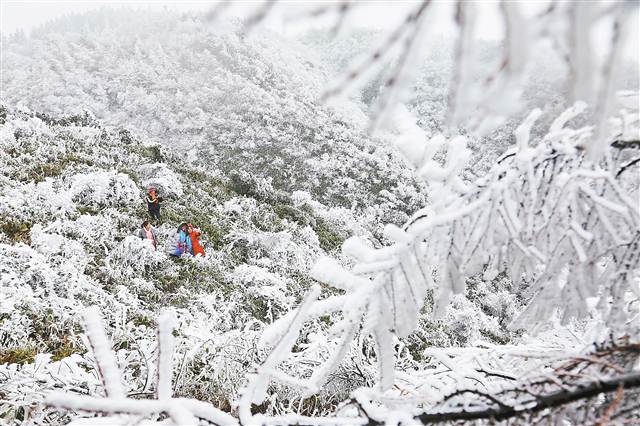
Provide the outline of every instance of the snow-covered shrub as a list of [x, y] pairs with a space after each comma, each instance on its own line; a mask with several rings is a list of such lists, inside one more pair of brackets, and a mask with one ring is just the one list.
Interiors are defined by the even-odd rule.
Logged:
[[20, 288], [7, 288], [2, 296], [6, 299], [3, 301], [1, 314], [5, 316], [0, 326], [0, 341], [3, 348], [15, 348], [23, 346], [29, 342], [29, 338], [34, 331], [33, 323], [31, 318], [25, 314], [20, 312], [16, 312], [18, 303], [22, 292]]
[[43, 181], [38, 183], [31, 182], [17, 187], [7, 189], [0, 197], [0, 216], [28, 222], [37, 221], [41, 221], [51, 218], [62, 218], [67, 216], [74, 212], [76, 208], [70, 193], [62, 188], [60, 183], [51, 178], [47, 178]]
[[527, 285], [526, 281], [518, 286], [511, 281], [506, 274], [501, 274], [491, 280], [486, 280], [480, 275], [469, 278], [466, 282], [467, 289], [466, 296], [478, 306], [484, 314], [496, 319], [502, 327], [507, 327], [520, 311], [523, 306]]
[[0, 405], [0, 417], [9, 424], [25, 422], [34, 424], [56, 422], [69, 422], [69, 417], [63, 413], [45, 407], [43, 403], [46, 395], [50, 392], [61, 387], [73, 388], [86, 393], [97, 393], [101, 387], [100, 379], [90, 368], [92, 364], [78, 354], [73, 354], [62, 359], [53, 360], [51, 354], [37, 354], [32, 362], [19, 367], [14, 364], [0, 364], [0, 375], [6, 379], [0, 382], [0, 391], [4, 395]]
[[164, 163], [143, 164], [137, 169], [140, 176], [142, 185], [146, 188], [151, 187], [157, 188], [162, 196], [177, 197], [181, 197], [183, 194], [183, 186], [178, 176]]
[[244, 264], [235, 268], [229, 278], [239, 285], [246, 287], [246, 292], [252, 296], [253, 300], [253, 304], [261, 304], [255, 308], [262, 311], [259, 319], [271, 322], [276, 318], [287, 312], [290, 306], [294, 305], [295, 299], [295, 295], [288, 290], [289, 286], [287, 284], [288, 279], [270, 272], [262, 267]]
[[116, 279], [120, 279], [138, 277], [142, 276], [146, 271], [145, 269], [152, 268], [167, 260], [167, 255], [161, 251], [154, 248], [149, 240], [130, 235], [125, 237], [108, 255], [105, 260], [105, 272], [110, 276]]
[[31, 240], [32, 246], [40, 253], [47, 256], [59, 255], [63, 262], [69, 261], [80, 271], [84, 271], [89, 261], [83, 245], [78, 241], [66, 238], [61, 235], [53, 233], [45, 233], [41, 224], [36, 224], [31, 229]]
[[477, 306], [462, 296], [454, 296], [451, 302], [451, 308], [447, 310], [447, 314], [443, 321], [447, 326], [449, 332], [448, 336], [451, 340], [453, 346], [473, 346], [478, 340], [493, 340], [499, 337], [503, 333], [496, 318], [478, 312]]
[[114, 171], [99, 171], [83, 174], [75, 174], [68, 179], [68, 190], [71, 195], [73, 201], [80, 207], [121, 207], [126, 206], [139, 199], [139, 190], [136, 185], [128, 175]]
[[29, 116], [24, 119], [11, 120], [3, 125], [3, 127], [0, 131], [0, 145], [5, 152], [12, 152], [21, 150], [25, 148], [25, 140], [42, 138], [40, 139], [48, 140], [54, 136], [54, 132], [40, 118], [33, 116]]
[[130, 280], [129, 279], [130, 287], [138, 293], [151, 292], [156, 290], [155, 285], [150, 281], [143, 278], [137, 277]]
[[[5, 314], [0, 341], [4, 347], [31, 346], [43, 350], [59, 348], [67, 339], [76, 340], [74, 328], [78, 320], [78, 313], [84, 304], [96, 304], [102, 306], [113, 306], [113, 298], [103, 290], [90, 278], [83, 274], [84, 259], [73, 253], [70, 258], [65, 257], [65, 250], [59, 246], [57, 253], [50, 252], [48, 246], [43, 245], [43, 240], [54, 240], [38, 234], [36, 229], [36, 240], [41, 253], [25, 245], [20, 244], [12, 246], [0, 243], [0, 268], [3, 272], [0, 278], [0, 284], [3, 290], [3, 306], [11, 307]], [[29, 331], [28, 338], [24, 339], [22, 328]], [[11, 324], [19, 328], [15, 330]]]
[[124, 217], [114, 209], [103, 209], [99, 215], [91, 214], [83, 214], [74, 219], [58, 220], [48, 223], [44, 230], [47, 232], [60, 234], [70, 239], [81, 243], [85, 248], [93, 253], [98, 253], [102, 254], [115, 244], [116, 236], [121, 234], [122, 228], [127, 229], [136, 225], [127, 223], [131, 219]]

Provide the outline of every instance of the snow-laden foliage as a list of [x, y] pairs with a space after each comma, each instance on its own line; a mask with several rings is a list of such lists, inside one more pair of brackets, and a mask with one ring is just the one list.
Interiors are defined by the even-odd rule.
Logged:
[[[615, 94], [620, 90], [638, 90], [640, 82], [636, 57], [628, 54], [633, 44], [629, 36], [638, 5], [632, 2], [590, 2], [588, 6], [577, 3], [536, 2], [536, 6], [504, 1], [489, 4], [464, 2], [431, 2], [426, 0], [406, 6], [406, 19], [386, 31], [354, 30], [333, 37], [326, 31], [318, 31], [304, 36], [301, 40], [321, 56], [333, 72], [333, 83], [325, 90], [325, 96], [363, 100], [376, 123], [383, 124], [396, 106], [403, 101], [416, 114], [420, 126], [434, 136], [441, 133], [451, 136], [461, 131], [468, 137], [468, 146], [473, 150], [473, 161], [465, 174], [476, 177], [484, 174], [510, 144], [513, 131], [531, 109], [540, 108], [545, 111], [536, 135], [542, 137], [552, 120], [575, 101], [588, 101], [590, 117], [595, 117], [598, 130], [587, 144], [606, 138], [606, 119], [620, 107], [635, 108], [638, 101], [626, 102]], [[505, 29], [501, 41], [485, 41], [480, 23], [488, 16]], [[443, 36], [434, 23], [447, 16], [455, 22], [457, 31]], [[366, 20], [366, 12], [355, 7], [353, 11], [344, 8], [339, 14], [355, 22]]]
[[[104, 130], [97, 122], [77, 123], [3, 109], [1, 165], [2, 174], [0, 266], [3, 298], [0, 325], [0, 357], [12, 373], [2, 385], [3, 401], [0, 411], [5, 419], [33, 420], [51, 414], [50, 421], [58, 417], [40, 405], [46, 390], [58, 386], [55, 381], [39, 381], [39, 374], [70, 356], [79, 363], [84, 349], [78, 327], [82, 306], [99, 305], [106, 316], [119, 357], [130, 391], [145, 393], [150, 385], [148, 363], [153, 357], [153, 326], [156, 311], [169, 304], [178, 310], [181, 355], [187, 362], [176, 389], [185, 395], [204, 396], [227, 409], [239, 385], [242, 371], [258, 356], [252, 344], [265, 323], [289, 310], [297, 301], [296, 295], [309, 284], [308, 269], [324, 250], [335, 250], [351, 225], [363, 230], [370, 226], [352, 215], [340, 222], [325, 206], [308, 198], [313, 207], [295, 206], [283, 196], [269, 204], [235, 193], [232, 182], [189, 166], [183, 159], [164, 153], [168, 162], [157, 164], [158, 145], [143, 145], [126, 132]], [[135, 235], [146, 215], [144, 197], [149, 178], [167, 198], [162, 211], [166, 221], [158, 229], [160, 244], [156, 252]], [[192, 222], [203, 229], [206, 258], [172, 261], [166, 254], [172, 247], [177, 225], [182, 221]], [[63, 385], [90, 394], [98, 392], [70, 367]], [[53, 361], [32, 373], [30, 363], [46, 354]], [[21, 377], [30, 377], [27, 382], [41, 389], [34, 393], [17, 386]], [[209, 365], [226, 366], [213, 372]], [[208, 382], [195, 377], [210, 377]]]
[[[27, 40], [10, 39], [3, 43], [0, 98], [13, 104], [56, 115], [77, 115], [82, 118], [87, 110], [107, 124], [125, 127], [136, 135], [171, 148], [182, 159], [206, 170], [216, 169], [229, 178], [237, 174], [235, 190], [254, 196], [256, 182], [268, 180], [276, 191], [305, 191], [326, 205], [357, 209], [364, 215], [378, 215], [381, 223], [403, 223], [411, 212], [424, 203], [422, 185], [415, 180], [395, 151], [373, 140], [364, 133], [364, 114], [358, 105], [334, 107], [318, 105], [317, 100], [327, 79], [326, 64], [307, 52], [308, 48], [259, 29], [250, 37], [244, 37], [241, 25], [210, 23], [200, 16], [177, 16], [167, 13], [150, 13], [111, 10], [91, 13], [78, 18], [67, 17], [33, 32]], [[179, 185], [174, 188], [176, 177], [149, 163], [140, 173], [141, 185], [161, 187], [166, 195], [182, 195]], [[156, 163], [164, 162], [162, 149], [151, 146], [145, 148]]]
[[[374, 340], [379, 374], [377, 389], [382, 394], [395, 384], [396, 338], [406, 337], [418, 327], [420, 314], [429, 295], [433, 295], [435, 316], [443, 316], [453, 294], [465, 293], [465, 278], [481, 273], [488, 279], [505, 270], [513, 283], [527, 281], [528, 304], [509, 327], [533, 330], [558, 315], [562, 324], [589, 316], [599, 318], [603, 331], [619, 336], [636, 335], [640, 332], [637, 277], [640, 258], [640, 209], [637, 177], [620, 176], [628, 166], [629, 151], [636, 155], [640, 121], [637, 112], [611, 124], [611, 141], [606, 160], [595, 164], [587, 160], [582, 149], [584, 139], [591, 136], [592, 127], [575, 129], [565, 126], [568, 121], [583, 110], [583, 104], [577, 104], [555, 120], [546, 136], [533, 147], [529, 145], [530, 130], [541, 111], [533, 111], [516, 131], [516, 146], [505, 154], [487, 175], [469, 187], [458, 177], [469, 157], [463, 137], [448, 141], [446, 154], [441, 164], [433, 156], [444, 145], [445, 137], [437, 137], [427, 142], [420, 134], [420, 129], [408, 122], [398, 127], [397, 147], [416, 165], [418, 175], [426, 179], [433, 195], [429, 206], [415, 213], [403, 229], [390, 225], [384, 230], [392, 245], [375, 250], [359, 237], [352, 237], [343, 243], [342, 252], [356, 260], [352, 268], [345, 268], [329, 257], [319, 261], [312, 270], [314, 278], [342, 290], [344, 294], [322, 298], [314, 303], [312, 293], [299, 309], [278, 320], [266, 330], [261, 339], [261, 344], [273, 347], [267, 371], [258, 370], [265, 380], [272, 379], [304, 388], [311, 394], [318, 392], [360, 336], [371, 335]], [[298, 378], [276, 369], [278, 363], [304, 362], [319, 357], [314, 346], [293, 351], [282, 342], [292, 341], [304, 322], [335, 314], [339, 314], [320, 347], [332, 348], [321, 355], [322, 364]], [[256, 405], [266, 396], [255, 392], [254, 378], [247, 389]], [[384, 413], [365, 409], [368, 416], [380, 421], [389, 419]], [[240, 417], [245, 424], [255, 420], [247, 410]], [[365, 398], [379, 400], [374, 391]]]
[[125, 174], [112, 171], [102, 172], [82, 174], [77, 174], [71, 177], [69, 187], [61, 189], [71, 195], [71, 200], [79, 206], [91, 208], [102, 207], [119, 207], [136, 202], [139, 195], [139, 190], [133, 181]]
[[167, 261], [167, 255], [161, 251], [155, 250], [150, 241], [141, 239], [137, 236], [129, 235], [115, 247], [104, 260], [107, 272], [112, 277], [118, 279], [132, 278], [139, 274], [139, 269], [152, 268], [157, 268], [160, 263]]
[[[377, 244], [380, 217], [386, 208], [369, 202], [365, 210], [326, 206], [304, 190], [288, 194], [277, 190], [268, 181], [245, 175], [225, 176], [221, 171], [197, 169], [181, 156], [156, 144], [142, 144], [127, 131], [108, 129], [89, 117], [54, 118], [3, 108], [0, 192], [0, 263], [3, 301], [0, 314], [0, 355], [7, 380], [0, 385], [4, 398], [0, 408], [2, 418], [28, 422], [46, 418], [49, 423], [65, 423], [70, 414], [46, 408], [41, 402], [50, 389], [59, 388], [82, 394], [101, 396], [100, 383], [84, 378], [93, 365], [79, 325], [84, 306], [97, 305], [102, 309], [128, 394], [146, 395], [153, 390], [154, 320], [164, 306], [174, 306], [177, 317], [176, 358], [182, 366], [174, 384], [175, 395], [203, 399], [226, 411], [235, 412], [234, 404], [247, 369], [268, 355], [258, 342], [264, 327], [291, 311], [313, 282], [309, 272], [318, 259], [329, 252], [340, 256], [337, 249], [349, 235], [358, 234]], [[416, 336], [410, 336], [404, 358], [406, 365], [418, 366], [422, 359], [420, 352], [435, 338], [447, 345], [464, 343], [482, 334], [496, 343], [516, 335], [481, 311], [481, 301], [462, 298], [460, 308], [452, 310], [451, 323], [425, 319]], [[271, 414], [285, 414], [294, 407], [302, 413], [327, 414], [356, 387], [370, 383], [375, 376], [375, 359], [346, 359], [327, 387], [310, 401], [296, 388], [269, 385], [269, 395], [278, 395], [264, 411]], [[144, 197], [148, 186], [156, 185], [167, 200], [163, 203], [163, 223], [158, 227], [159, 243], [157, 252], [135, 235], [146, 215]], [[189, 220], [204, 231], [205, 258], [172, 259], [167, 254], [173, 246], [177, 224]], [[323, 354], [322, 339], [333, 321], [328, 318], [304, 326], [310, 342], [303, 343]], [[470, 310], [481, 319], [470, 328], [466, 322]], [[63, 382], [41, 379], [58, 370]]]
[[[422, 69], [416, 54], [426, 36], [433, 2], [425, 1], [336, 85], [324, 86], [333, 73], [371, 45], [350, 37], [329, 46], [311, 36], [305, 43], [327, 47], [318, 56], [257, 27], [275, 4], [266, 1], [246, 23], [227, 24], [202, 16], [104, 11], [58, 20], [24, 37], [3, 38], [1, 97], [12, 104], [0, 108], [0, 265], [3, 302], [0, 318], [0, 418], [11, 423], [232, 424], [405, 424], [471, 420], [564, 421], [571, 424], [637, 420], [639, 287], [638, 135], [637, 92], [620, 92], [617, 101], [631, 110], [611, 119], [630, 2], [611, 5], [553, 4], [534, 19], [526, 19], [518, 5], [502, 2], [499, 9], [507, 30], [502, 50], [475, 41], [476, 5], [460, 0], [453, 9], [459, 33], [450, 51], [446, 43]], [[157, 250], [136, 235], [146, 214], [143, 196], [152, 185], [165, 197]], [[178, 223], [192, 222], [202, 229], [205, 257], [169, 257]], [[549, 41], [570, 78], [549, 83], [556, 67], [531, 68], [540, 38]], [[613, 25], [606, 61], [595, 67], [590, 53], [592, 27], [610, 18]], [[580, 117], [582, 102], [561, 114], [567, 93], [593, 103], [592, 116]], [[350, 2], [323, 7], [338, 14], [337, 33]], [[496, 66], [474, 70], [483, 54]], [[346, 99], [336, 97], [359, 83], [361, 89]], [[367, 135], [365, 128], [383, 130], [377, 138]], [[543, 108], [523, 117], [523, 107]], [[541, 78], [523, 89], [524, 79]]]
[[103, 328], [100, 310], [94, 306], [83, 311], [84, 327], [87, 333], [88, 342], [94, 357], [97, 370], [105, 392], [105, 399], [86, 396], [67, 395], [54, 393], [47, 396], [46, 400], [48, 405], [69, 410], [126, 413], [128, 414], [103, 418], [104, 421], [119, 423], [130, 423], [133, 414], [145, 417], [153, 413], [166, 413], [175, 424], [186, 425], [196, 425], [199, 419], [204, 419], [210, 423], [222, 425], [233, 425], [237, 423], [233, 417], [197, 400], [173, 398], [172, 377], [174, 342], [173, 330], [175, 323], [175, 315], [172, 311], [165, 312], [159, 317], [157, 330], [158, 350], [155, 368], [156, 381], [155, 401], [126, 398], [120, 370], [108, 339]]
[[139, 171], [141, 180], [141, 184], [148, 188], [156, 188], [159, 192], [165, 196], [174, 197], [181, 197], [183, 194], [183, 187], [177, 175], [163, 163], [156, 163], [152, 164], [146, 164], [140, 167]]

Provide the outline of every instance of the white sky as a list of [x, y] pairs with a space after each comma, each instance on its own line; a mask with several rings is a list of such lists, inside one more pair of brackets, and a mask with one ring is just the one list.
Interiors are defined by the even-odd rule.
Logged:
[[[142, 1], [66, 0], [0, 0], [1, 28], [3, 34], [10, 34], [19, 29], [28, 31], [50, 20], [72, 13], [80, 13], [106, 6], [127, 7], [135, 9], [168, 9], [182, 12], [193, 11], [206, 11], [218, 2], [210, 0], [175, 2], [160, 1]], [[387, 29], [403, 19], [407, 12], [416, 6], [417, 0], [368, 0], [356, 2], [350, 22], [352, 25]], [[273, 15], [268, 25], [278, 31], [284, 32], [297, 31], [295, 22], [283, 23], [283, 17], [307, 9], [312, 9], [331, 2], [290, 0], [279, 2], [273, 10]], [[486, 38], [496, 38], [500, 36], [501, 24], [495, 10], [496, 2], [485, 2], [483, 17], [489, 24], [485, 26]], [[237, 0], [225, 11], [225, 15], [245, 16], [251, 11], [256, 10], [264, 0]], [[448, 10], [451, 2], [444, 1], [431, 11], [437, 15], [443, 15], [444, 20], [436, 19], [444, 33], [453, 27]]]
[[[32, 29], [50, 20], [72, 13], [81, 13], [106, 6], [127, 7], [134, 9], [175, 10], [179, 12], [202, 12], [211, 8], [218, 2], [214, 0], [171, 2], [159, 0], [147, 1], [62, 0], [0, 0], [0, 33], [9, 34], [21, 29], [28, 33]], [[414, 9], [418, 0], [361, 0], [355, 2], [356, 6], [352, 11], [347, 22], [351, 26], [367, 27], [385, 29], [393, 27], [406, 16], [407, 12]], [[291, 19], [287, 20], [287, 16], [299, 16], [301, 11], [314, 9], [332, 1], [319, 1], [281, 0], [274, 8], [265, 24], [272, 29], [285, 34], [292, 34], [310, 28], [310, 20]], [[503, 35], [503, 24], [498, 12], [498, 0], [476, 0], [480, 8], [477, 36], [486, 39], [500, 39]], [[430, 11], [430, 21], [435, 33], [445, 34], [454, 30], [453, 17], [453, 0], [436, 0]], [[245, 16], [259, 8], [264, 0], [236, 0], [224, 13], [228, 16]], [[633, 26], [625, 51], [626, 57], [638, 60], [640, 47], [638, 25]], [[521, 2], [522, 10], [528, 15], [534, 14], [546, 8], [548, 0], [513, 0]], [[607, 31], [603, 29], [593, 42], [598, 50], [603, 50], [609, 39]], [[317, 20], [315, 25], [329, 25], [331, 21], [329, 17], [325, 21]], [[639, 23], [640, 19], [637, 9], [633, 20]]]

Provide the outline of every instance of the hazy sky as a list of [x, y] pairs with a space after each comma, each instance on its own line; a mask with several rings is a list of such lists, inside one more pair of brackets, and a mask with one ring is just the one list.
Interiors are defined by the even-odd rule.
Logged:
[[[0, 0], [0, 31], [4, 34], [10, 34], [19, 29], [28, 31], [50, 20], [72, 13], [80, 13], [106, 6], [127, 7], [135, 9], [174, 10], [180, 12], [199, 12], [209, 10], [218, 2], [209, 0], [176, 2], [156, 1], [53, 0], [30, 1], [26, 0]], [[356, 2], [347, 22], [349, 26], [356, 26], [378, 28], [391, 28], [403, 19], [409, 11], [416, 7], [417, 0], [362, 0]], [[331, 2], [320, 1], [280, 0], [265, 24], [272, 29], [285, 34], [290, 34], [309, 29], [310, 19], [300, 20], [300, 14]], [[499, 14], [497, 0], [477, 0], [480, 9], [477, 36], [486, 39], [502, 39], [504, 28]], [[453, 1], [435, 1], [429, 12], [430, 24], [437, 33], [445, 34], [453, 31], [455, 27], [453, 21]], [[246, 0], [237, 0], [224, 12], [228, 16], [246, 16], [251, 12], [257, 10], [264, 1]], [[640, 48], [638, 26], [635, 24], [625, 50], [626, 56], [637, 60]], [[534, 14], [546, 8], [548, 0], [520, 1], [524, 14]], [[596, 48], [603, 51], [609, 39], [607, 25], [601, 24], [603, 29], [593, 41]], [[316, 26], [327, 26], [332, 22], [328, 16], [325, 21], [319, 20], [314, 21]], [[638, 21], [638, 9], [633, 18]]]
[[[216, 1], [190, 1], [178, 2], [156, 1], [132, 1], [42, 0], [38, 1], [18, 0], [1, 0], [1, 26], [3, 34], [9, 34], [19, 29], [28, 31], [49, 20], [71, 13], [80, 13], [106, 6], [127, 7], [135, 9], [168, 9], [182, 12], [193, 11], [206, 11], [216, 4]], [[356, 1], [349, 23], [352, 25], [379, 28], [388, 28], [402, 20], [409, 10], [416, 7], [417, 0], [379, 1]], [[319, 1], [298, 1], [282, 1], [274, 8], [270, 21], [266, 24], [277, 31], [291, 32], [296, 30], [298, 20], [286, 18], [306, 10], [312, 10], [327, 3]], [[483, 2], [488, 5], [484, 8], [483, 18], [487, 22], [485, 38], [499, 38], [502, 28], [495, 10], [496, 2]], [[259, 7], [264, 1], [235, 1], [224, 13], [234, 16], [245, 16]], [[444, 33], [453, 28], [446, 1], [433, 8], [432, 14], [441, 15], [445, 19], [435, 19]]]

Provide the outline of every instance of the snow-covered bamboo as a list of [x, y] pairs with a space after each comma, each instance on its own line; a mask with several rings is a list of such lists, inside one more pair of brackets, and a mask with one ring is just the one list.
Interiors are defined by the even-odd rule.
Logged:
[[157, 377], [157, 381], [156, 398], [160, 400], [171, 399], [173, 392], [172, 385], [174, 342], [173, 330], [175, 326], [175, 320], [174, 313], [169, 311], [164, 313], [159, 317], [158, 322], [157, 336], [158, 340]]
[[97, 306], [93, 306], [85, 309], [83, 316], [85, 330], [93, 352], [101, 379], [105, 389], [106, 396], [114, 398], [121, 398], [125, 396], [125, 390], [121, 380], [120, 373], [113, 350], [102, 324], [102, 316]]

